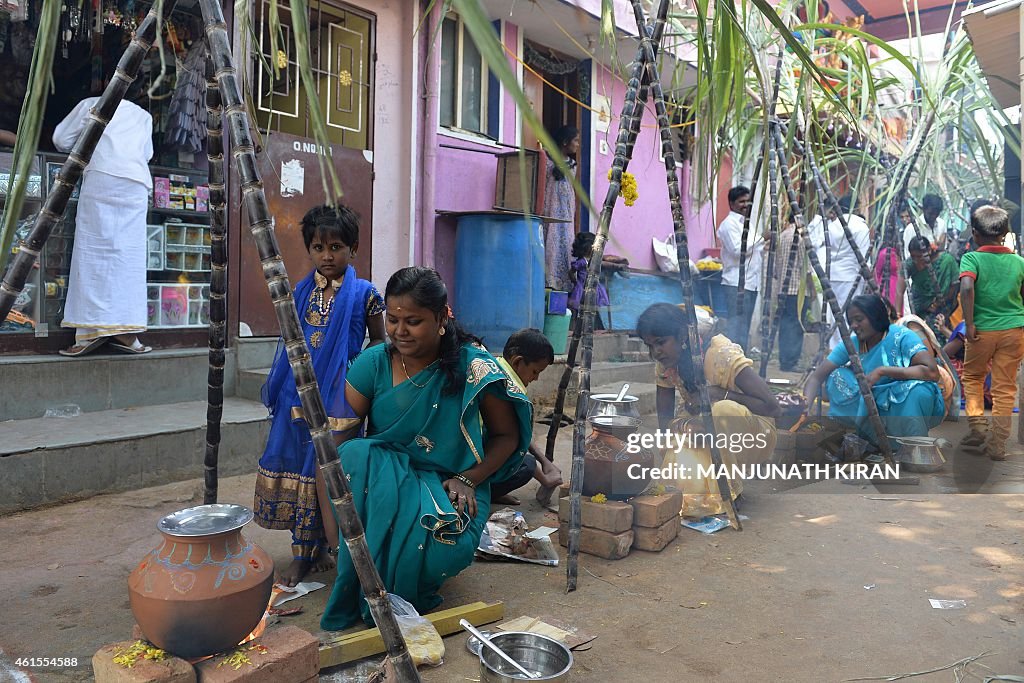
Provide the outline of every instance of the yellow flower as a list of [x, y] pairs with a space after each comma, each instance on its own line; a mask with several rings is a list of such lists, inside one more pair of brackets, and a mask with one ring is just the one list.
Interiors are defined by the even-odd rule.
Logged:
[[590, 502], [598, 504], [603, 504], [607, 502], [607, 498], [605, 494], [599, 493], [591, 497]]
[[[639, 197], [637, 181], [634, 175], [628, 172], [624, 171], [621, 176], [620, 183], [620, 195], [624, 200], [625, 206], [633, 206]], [[610, 169], [608, 173], [608, 179], [612, 179], [612, 170]]]
[[167, 655], [165, 651], [156, 647], [145, 641], [138, 640], [127, 648], [118, 648], [114, 654], [113, 661], [123, 667], [130, 668], [140, 660], [143, 659], [155, 661], [161, 661], [165, 659]]
[[277, 66], [279, 69], [283, 69], [287, 68], [288, 64], [288, 58], [286, 53], [282, 50], [278, 50], [276, 57]]

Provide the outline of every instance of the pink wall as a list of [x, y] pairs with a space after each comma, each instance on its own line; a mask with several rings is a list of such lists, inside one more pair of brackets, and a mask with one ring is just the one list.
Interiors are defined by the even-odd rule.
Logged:
[[[493, 207], [497, 164], [494, 154], [504, 150], [495, 146], [479, 144], [460, 138], [453, 137], [441, 132], [438, 136], [438, 145], [449, 145], [466, 149], [454, 149], [442, 146], [438, 150], [437, 160], [435, 204], [438, 211], [474, 211], [489, 210]], [[435, 267], [449, 287], [449, 292], [454, 293], [455, 220], [450, 217], [438, 216], [435, 226]], [[480, 151], [466, 151], [473, 148]]]
[[[637, 179], [639, 197], [633, 207], [627, 207], [620, 197], [613, 213], [610, 243], [606, 251], [629, 258], [632, 267], [656, 270], [652, 246], [652, 238], [664, 239], [674, 231], [667, 191], [665, 166], [660, 157], [660, 140], [652, 105], [645, 114], [628, 169]], [[614, 116], [607, 132], [594, 132], [592, 142], [594, 173], [592, 184], [592, 198], [599, 211], [607, 193], [609, 184], [607, 174], [612, 165], [619, 122], [618, 115], [622, 111], [626, 85], [603, 67], [597, 66], [593, 79], [594, 95], [610, 97]], [[683, 193], [683, 207], [691, 256], [695, 260], [700, 257], [703, 249], [713, 245], [713, 219], [710, 205], [694, 208], [685, 189], [688, 180], [685, 166], [680, 171]], [[601, 151], [601, 141], [607, 142], [607, 154]]]

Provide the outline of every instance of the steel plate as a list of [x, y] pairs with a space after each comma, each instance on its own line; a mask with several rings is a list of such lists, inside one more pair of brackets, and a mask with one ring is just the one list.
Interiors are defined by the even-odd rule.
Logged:
[[213, 504], [187, 508], [165, 516], [157, 524], [158, 530], [171, 535], [185, 537], [195, 537], [223, 533], [239, 529], [253, 519], [253, 512], [244, 506], [231, 504]]

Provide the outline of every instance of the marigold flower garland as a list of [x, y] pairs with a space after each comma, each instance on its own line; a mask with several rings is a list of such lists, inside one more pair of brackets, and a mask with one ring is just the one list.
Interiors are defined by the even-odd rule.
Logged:
[[[620, 195], [624, 200], [625, 206], [630, 207], [634, 205], [639, 196], [637, 182], [635, 176], [629, 172], [623, 171], [621, 176], [620, 187]], [[608, 173], [608, 179], [611, 180], [612, 176], [611, 168]]]

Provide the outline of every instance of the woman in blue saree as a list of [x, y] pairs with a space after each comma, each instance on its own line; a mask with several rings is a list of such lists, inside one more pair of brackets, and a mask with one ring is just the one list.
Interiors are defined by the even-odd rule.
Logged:
[[[929, 430], [942, 421], [945, 410], [935, 358], [918, 336], [910, 329], [890, 322], [885, 304], [878, 295], [860, 295], [851, 300], [846, 313], [852, 333], [852, 341], [858, 352], [888, 437], [927, 436]], [[836, 346], [810, 376], [805, 391], [808, 407], [817, 397], [823, 382], [829, 405], [829, 416], [856, 428], [861, 436], [878, 446], [879, 442], [868, 420], [866, 406], [851, 368], [849, 353], [843, 344]]]
[[[490, 510], [490, 483], [505, 480], [517, 470], [528, 448], [532, 431], [532, 408], [528, 399], [507, 377], [477, 338], [461, 330], [450, 313], [445, 285], [434, 270], [414, 266], [394, 273], [385, 290], [387, 309], [385, 323], [391, 344], [365, 350], [354, 362], [347, 373], [346, 397], [354, 416], [338, 450], [375, 562], [386, 589], [410, 601], [421, 614], [438, 606], [440, 585], [470, 565]], [[362, 617], [368, 623], [373, 623], [345, 544], [338, 549], [338, 576], [320, 624], [326, 630], [345, 629]], [[328, 542], [337, 549], [337, 524], [327, 525]], [[355, 439], [361, 419], [366, 418], [366, 435]]]

